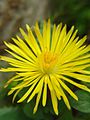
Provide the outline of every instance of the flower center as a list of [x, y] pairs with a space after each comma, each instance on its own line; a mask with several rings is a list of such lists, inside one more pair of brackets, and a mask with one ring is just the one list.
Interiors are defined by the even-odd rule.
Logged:
[[43, 73], [48, 74], [52, 73], [55, 69], [55, 67], [57, 60], [57, 55], [52, 53], [53, 52], [48, 51], [50, 52], [45, 52], [41, 54], [39, 58], [39, 62], [40, 68]]

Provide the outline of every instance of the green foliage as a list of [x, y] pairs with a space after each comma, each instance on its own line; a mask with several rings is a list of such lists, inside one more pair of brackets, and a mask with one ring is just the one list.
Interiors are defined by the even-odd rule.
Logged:
[[34, 120], [38, 119], [36, 120], [67, 120], [67, 116], [69, 120], [73, 120], [72, 111], [67, 109], [67, 108], [64, 103], [63, 100], [59, 101], [59, 107], [58, 105], [59, 111], [59, 115], [57, 116], [55, 115], [55, 111], [54, 113], [51, 103], [52, 105], [51, 101], [48, 100], [47, 103], [48, 104], [44, 107], [43, 108], [41, 104], [40, 103], [38, 110], [35, 114], [33, 114], [33, 110], [35, 103], [35, 101], [33, 100], [29, 103], [24, 105], [23, 110], [27, 117], [28, 116], [30, 119]]
[[68, 117], [68, 120], [73, 120], [72, 112], [73, 111], [69, 110], [68, 109], [62, 99], [60, 102], [59, 100], [59, 115], [57, 120], [67, 120]]
[[62, 22], [66, 23], [71, 26], [71, 25], [75, 25], [79, 30], [79, 33], [82, 34], [86, 34], [88, 31], [90, 27], [89, 20], [90, 22], [90, 3], [89, 5], [90, 1], [88, 0], [81, 0], [83, 1], [79, 0], [64, 0], [66, 1], [62, 0], [50, 0], [51, 2], [50, 1], [51, 7], [51, 17], [53, 21], [54, 19], [57, 24], [60, 22]]
[[74, 117], [74, 120], [90, 120], [90, 113], [88, 114], [78, 113], [77, 117]]
[[78, 90], [75, 92], [78, 97], [78, 99], [80, 100], [76, 101], [71, 98], [70, 99], [71, 106], [75, 109], [81, 112], [88, 113], [90, 113], [90, 93], [80, 90]]
[[0, 120], [31, 120], [29, 119], [25, 116], [23, 112], [19, 111], [21, 110], [19, 109], [15, 107], [16, 108], [12, 107], [2, 107], [4, 108], [0, 108]]
[[31, 119], [36, 120], [37, 119], [38, 120], [42, 120], [44, 118], [43, 114], [42, 109], [38, 109], [38, 110], [34, 115], [33, 112], [34, 107], [35, 103], [35, 100], [33, 100], [28, 103], [24, 104], [23, 110], [26, 115], [27, 116]]

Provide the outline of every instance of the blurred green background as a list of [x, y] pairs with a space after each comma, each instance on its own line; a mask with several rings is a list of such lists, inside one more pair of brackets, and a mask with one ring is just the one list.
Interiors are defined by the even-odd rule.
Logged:
[[89, 25], [90, 17], [90, 1], [88, 0], [81, 0], [83, 1], [79, 0], [51, 0], [51, 14], [55, 20], [56, 23], [59, 23], [61, 21], [65, 23], [66, 23], [71, 26], [71, 25], [75, 25], [77, 29], [78, 28], [79, 30], [79, 34], [87, 34], [89, 32], [90, 24]]

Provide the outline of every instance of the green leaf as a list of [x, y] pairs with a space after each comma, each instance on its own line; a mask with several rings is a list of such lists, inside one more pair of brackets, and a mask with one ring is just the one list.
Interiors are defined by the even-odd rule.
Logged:
[[39, 120], [43, 120], [44, 117], [43, 112], [40, 106], [39, 107], [36, 113], [34, 114], [33, 115], [33, 111], [35, 104], [35, 100], [34, 99], [32, 100], [28, 103], [24, 104], [23, 110], [26, 115], [27, 116], [32, 119]]
[[[60, 100], [58, 103], [58, 109], [59, 115], [57, 116], [54, 111], [52, 105], [51, 101], [49, 100], [51, 99], [49, 99], [46, 106], [44, 107], [46, 108], [43, 108], [45, 116], [45, 120], [54, 120], [54, 119], [57, 120], [67, 120], [67, 116], [68, 118], [68, 120], [73, 120], [72, 111], [67, 109], [67, 108], [64, 102], [62, 101], [64, 100]], [[46, 118], [47, 115], [47, 119]], [[45, 115], [45, 113], [46, 113], [46, 114]]]
[[90, 113], [84, 113], [84, 114], [81, 112], [79, 112], [75, 115], [74, 120], [90, 120]]
[[31, 120], [29, 119], [25, 116], [26, 115], [22, 113], [24, 112], [19, 110], [21, 109], [19, 109], [15, 107], [16, 108], [12, 107], [3, 107], [5, 108], [0, 108], [0, 120]]
[[75, 92], [78, 97], [78, 99], [80, 100], [76, 101], [72, 98], [70, 96], [70, 102], [72, 107], [77, 110], [81, 112], [88, 113], [90, 113], [90, 93], [85, 91], [79, 90], [78, 90]]
[[74, 120], [86, 120], [81, 118], [80, 118], [76, 117], [78, 118], [74, 118]]
[[59, 117], [57, 120], [68, 120], [66, 119], [70, 120], [73, 120], [72, 112], [71, 111], [66, 109], [61, 116], [60, 114]]
[[68, 120], [73, 120], [72, 112], [73, 111], [69, 110], [68, 109], [62, 99], [60, 102], [59, 100], [59, 115], [57, 120], [67, 120], [68, 117]]

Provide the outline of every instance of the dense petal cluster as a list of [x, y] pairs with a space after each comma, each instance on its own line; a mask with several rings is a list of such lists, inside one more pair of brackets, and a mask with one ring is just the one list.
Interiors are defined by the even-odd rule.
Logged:
[[86, 39], [86, 36], [79, 40], [79, 38], [77, 35], [77, 31], [78, 30], [74, 31], [74, 27], [73, 25], [67, 33], [67, 29], [66, 24], [63, 28], [61, 23], [57, 26], [54, 24], [52, 28], [49, 19], [48, 22], [44, 21], [42, 30], [41, 31], [37, 22], [36, 23], [33, 29], [33, 32], [32, 29], [27, 25], [26, 24], [27, 33], [25, 33], [20, 27], [20, 31], [23, 37], [23, 39], [16, 35], [16, 38], [12, 38], [13, 43], [6, 43], [5, 41], [5, 45], [9, 48], [6, 51], [13, 57], [1, 56], [0, 59], [7, 62], [11, 65], [11, 67], [5, 68], [1, 68], [0, 72], [1, 71], [4, 72], [14, 72], [17, 74], [9, 80], [6, 84], [5, 87], [6, 87], [16, 81], [16, 85], [12, 86], [11, 90], [9, 91], [8, 95], [15, 93], [13, 98], [13, 102], [19, 92], [27, 88], [27, 90], [24, 94], [18, 101], [18, 103], [22, 102], [27, 99], [27, 102], [29, 102], [34, 98], [32, 97], [36, 96], [36, 103], [34, 109], [34, 113], [36, 112], [41, 98], [42, 100], [42, 105], [45, 106], [48, 98], [48, 91], [50, 94], [52, 103], [54, 111], [58, 116], [58, 101], [62, 99], [65, 103], [68, 108], [69, 109], [70, 109], [70, 105], [67, 97], [64, 91], [65, 91], [69, 94], [76, 100], [78, 100], [78, 98], [68, 85], [67, 83], [84, 90], [90, 92], [89, 88], [82, 83], [85, 82], [90, 82], [90, 75], [89, 77], [90, 72], [85, 69], [90, 66], [90, 45], [86, 46], [84, 43]]

